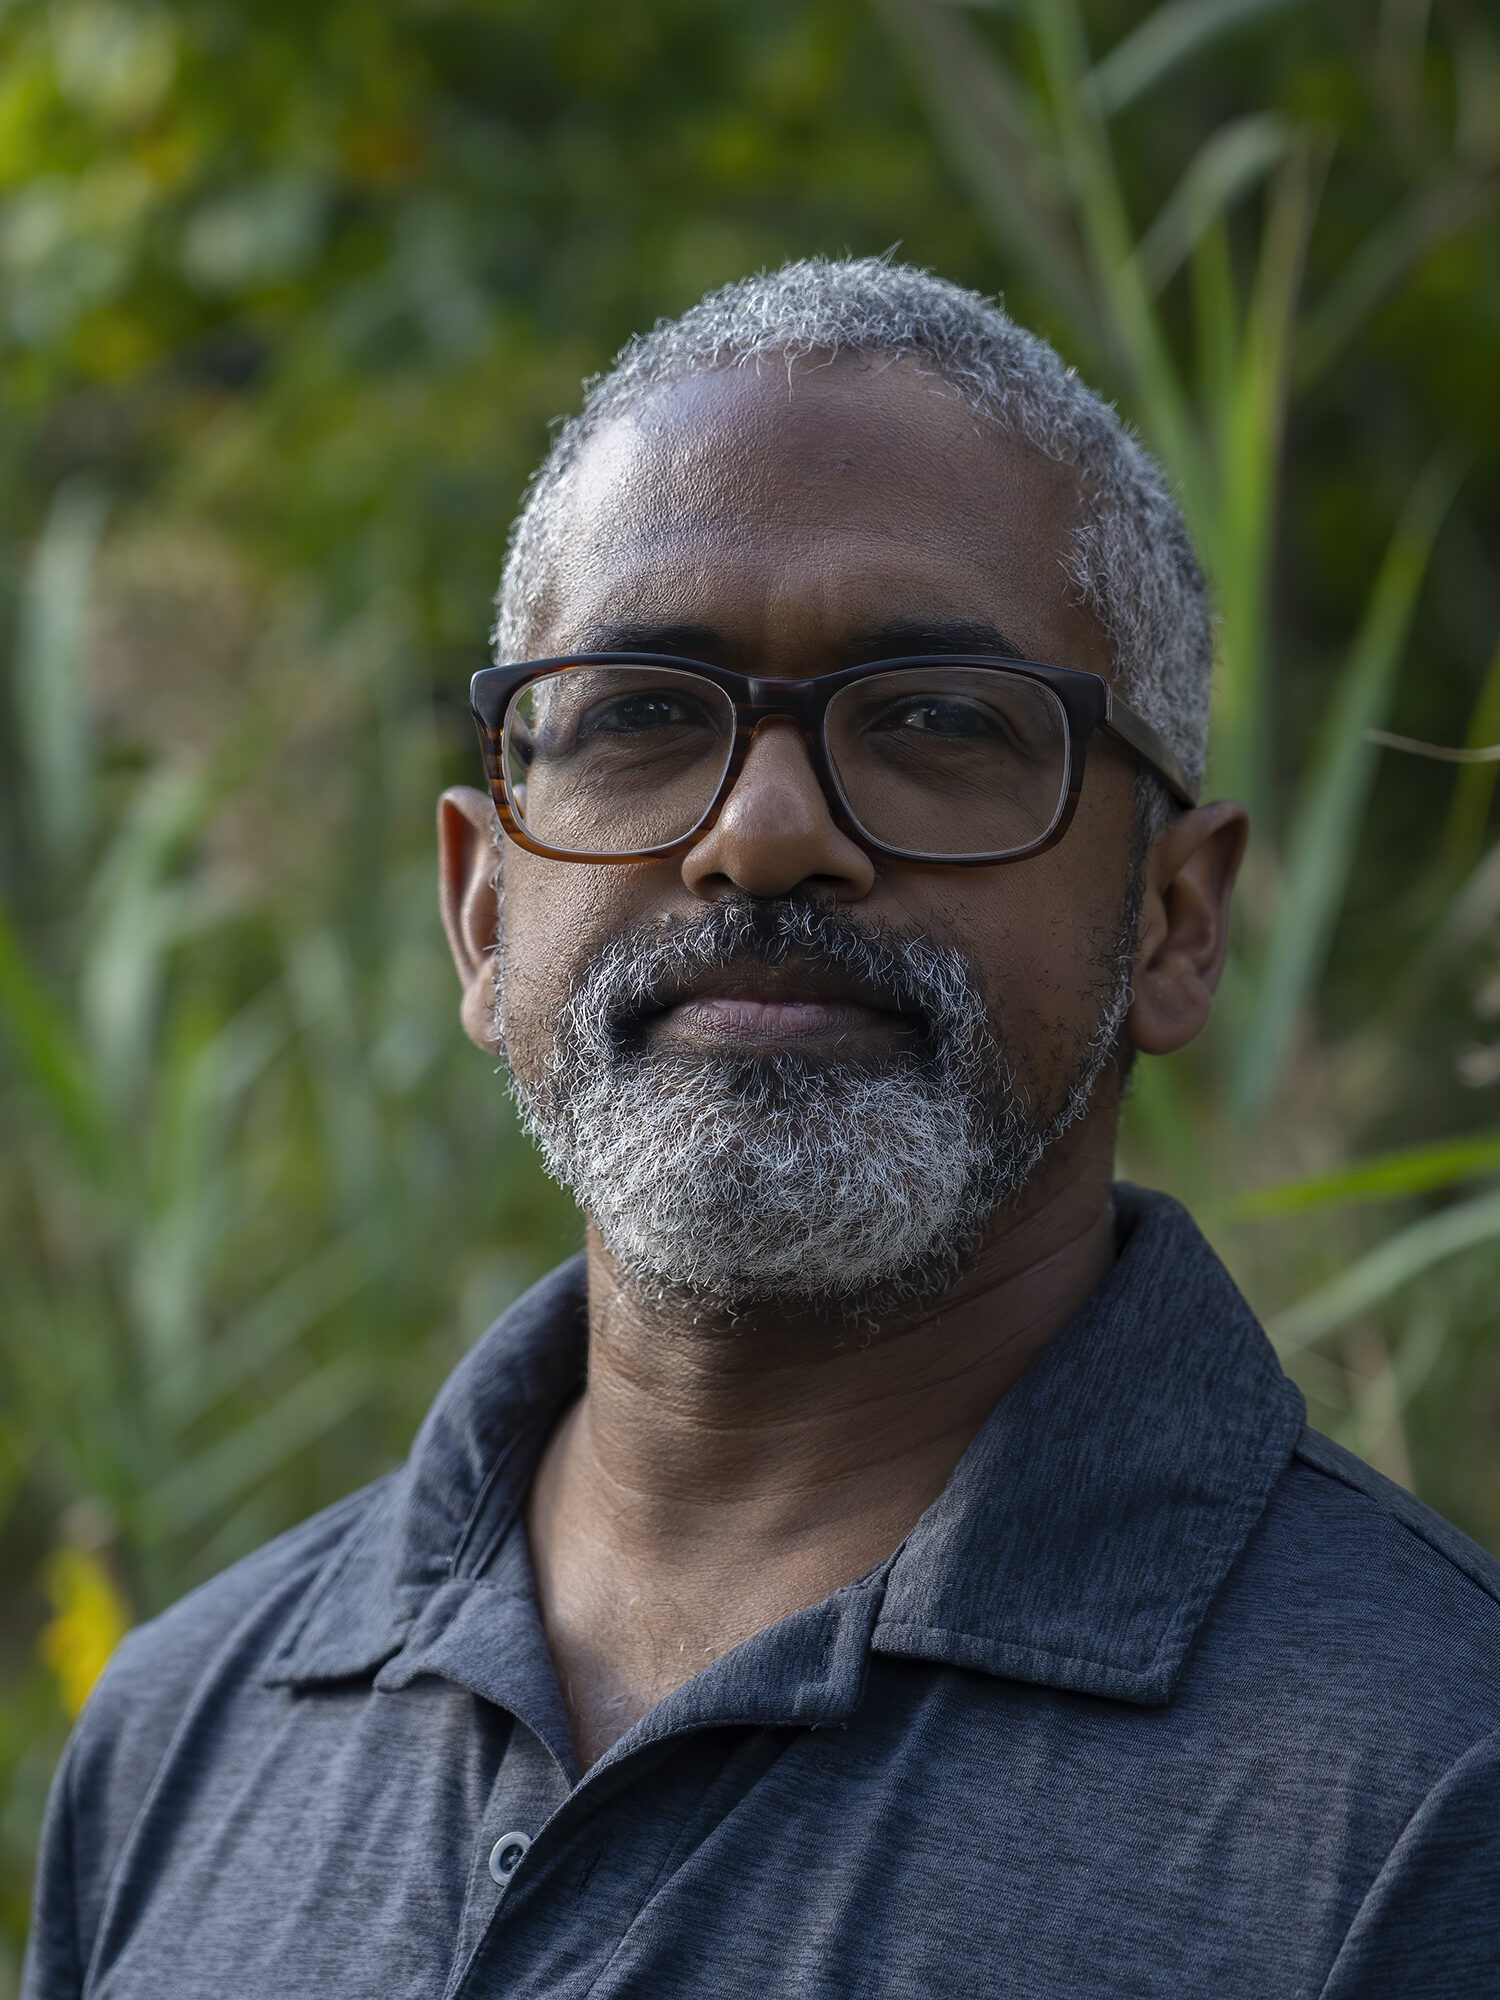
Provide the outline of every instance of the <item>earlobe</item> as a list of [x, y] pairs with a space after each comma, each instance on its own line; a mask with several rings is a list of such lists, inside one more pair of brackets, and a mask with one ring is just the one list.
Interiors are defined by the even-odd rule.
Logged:
[[1177, 815], [1146, 856], [1141, 925], [1134, 983], [1135, 996], [1126, 1025], [1133, 1047], [1145, 1054], [1169, 1054], [1187, 1045], [1206, 1025], [1227, 952], [1230, 898], [1244, 851], [1249, 822], [1244, 808], [1231, 801], [1222, 801]]
[[500, 854], [497, 817], [487, 796], [469, 787], [455, 787], [444, 793], [438, 804], [440, 903], [445, 931], [462, 990], [461, 1019], [465, 1031], [477, 1045], [491, 1051], [495, 1046], [494, 1019], [496, 996], [493, 950], [498, 936], [499, 900], [496, 883]]

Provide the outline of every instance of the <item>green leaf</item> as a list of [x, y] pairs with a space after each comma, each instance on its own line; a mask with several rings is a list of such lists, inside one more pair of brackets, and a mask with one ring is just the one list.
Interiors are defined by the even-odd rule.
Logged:
[[1242, 1044], [1234, 1092], [1234, 1107], [1242, 1118], [1256, 1115], [1268, 1101], [1298, 1017], [1311, 998], [1331, 942], [1378, 753], [1364, 732], [1382, 721], [1389, 706], [1433, 542], [1457, 488], [1463, 467], [1452, 451], [1439, 452], [1420, 477], [1398, 522], [1329, 710], [1322, 747], [1305, 781], [1288, 841], [1284, 885], [1271, 927], [1267, 956]]
[[70, 864], [81, 854], [94, 820], [94, 773], [87, 682], [90, 602], [97, 554], [109, 500], [96, 482], [80, 475], [61, 484], [56, 493], [23, 583], [15, 656], [15, 700], [19, 742], [31, 817], [49, 861]]
[[997, 56], [969, 23], [933, 0], [877, 0], [896, 39], [911, 57], [919, 80], [932, 105], [936, 134], [1003, 252], [1017, 261], [1066, 325], [1078, 360], [1093, 361], [1107, 346], [1095, 294], [1070, 219], [1056, 159], [1034, 105]]
[[1400, 284], [1416, 265], [1443, 244], [1489, 216], [1500, 201], [1500, 187], [1491, 168], [1464, 173], [1413, 194], [1385, 222], [1371, 229], [1299, 330], [1295, 368], [1299, 386], [1307, 387], [1328, 371], [1372, 313]]
[[286, 1462], [354, 1412], [377, 1390], [376, 1364], [367, 1356], [345, 1355], [332, 1360], [275, 1402], [169, 1473], [146, 1495], [145, 1512], [159, 1534], [176, 1534], [192, 1530], [277, 1471]]
[[1462, 1140], [1441, 1142], [1398, 1150], [1352, 1163], [1343, 1168], [1250, 1191], [1225, 1204], [1220, 1213], [1226, 1222], [1243, 1222], [1301, 1213], [1319, 1208], [1404, 1198], [1448, 1185], [1481, 1173], [1500, 1171], [1500, 1131]]
[[114, 1155], [113, 1137], [102, 1114], [89, 1064], [58, 1003], [46, 988], [31, 963], [8, 912], [0, 904], [0, 1023], [6, 1030], [21, 1078], [50, 1110], [67, 1142], [76, 1166], [91, 1180], [106, 1176]]
[[1500, 1238], [1500, 1190], [1491, 1190], [1409, 1226], [1342, 1271], [1336, 1278], [1267, 1323], [1267, 1330], [1281, 1355], [1288, 1356], [1379, 1304], [1425, 1270], [1466, 1249]]
[[1114, 116], [1151, 90], [1176, 67], [1237, 27], [1295, 4], [1297, 0], [1166, 0], [1095, 65], [1087, 80], [1094, 98], [1105, 115]]
[[1276, 113], [1259, 113], [1232, 120], [1217, 129], [1194, 155], [1177, 186], [1141, 240], [1138, 253], [1148, 285], [1154, 291], [1161, 290], [1181, 266], [1211, 224], [1258, 184], [1286, 153], [1293, 137], [1289, 125]]

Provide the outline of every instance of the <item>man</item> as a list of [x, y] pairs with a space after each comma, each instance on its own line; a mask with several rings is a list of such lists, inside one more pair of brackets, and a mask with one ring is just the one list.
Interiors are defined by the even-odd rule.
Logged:
[[1192, 803], [1203, 760], [1210, 624], [1188, 540], [1158, 469], [1046, 347], [969, 293], [885, 262], [807, 263], [730, 288], [630, 347], [557, 442], [522, 514], [501, 592], [497, 665], [474, 684], [490, 792], [455, 790], [441, 804], [443, 906], [472, 1039], [504, 1054], [529, 1130], [588, 1214], [587, 1250], [503, 1316], [442, 1392], [405, 1469], [270, 1546], [129, 1639], [78, 1727], [51, 1809], [27, 1995], [220, 2000], [1002, 1995], [1363, 1998], [1500, 1994], [1500, 1570], [1417, 1503], [1315, 1434], [1244, 1303], [1180, 1207], [1111, 1183], [1117, 1102], [1131, 1056], [1182, 1047], [1207, 1019], [1245, 827], [1239, 807]]

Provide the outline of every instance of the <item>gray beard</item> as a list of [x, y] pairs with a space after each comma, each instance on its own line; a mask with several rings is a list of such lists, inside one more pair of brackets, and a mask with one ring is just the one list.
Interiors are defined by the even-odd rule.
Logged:
[[[1087, 1112], [1100, 1078], [1115, 1060], [1129, 1000], [1136, 911], [1096, 971], [1097, 1022], [1080, 1043], [1061, 1103], [1041, 1109], [1022, 1084], [962, 953], [858, 926], [824, 904], [798, 899], [717, 904], [692, 923], [661, 924], [615, 938], [585, 971], [556, 1029], [550, 1063], [539, 1075], [511, 1077], [520, 1115], [553, 1177], [569, 1189], [598, 1229], [625, 1284], [643, 1300], [686, 1300], [732, 1315], [772, 1304], [877, 1318], [942, 1294], [972, 1258], [999, 1210], [1023, 1189], [1056, 1139]], [[685, 977], [749, 961], [772, 965], [786, 961], [846, 974], [922, 1024], [916, 1048], [879, 1066], [781, 1056], [655, 1054], [642, 1043], [640, 1020]], [[504, 978], [496, 1023], [504, 1044]]]

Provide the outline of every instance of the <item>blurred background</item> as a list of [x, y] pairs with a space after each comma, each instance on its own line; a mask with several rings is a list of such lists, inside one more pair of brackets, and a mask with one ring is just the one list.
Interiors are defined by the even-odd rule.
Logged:
[[433, 797], [478, 770], [465, 704], [511, 517], [550, 425], [628, 333], [753, 267], [812, 252], [898, 253], [1005, 299], [1121, 404], [1177, 480], [1221, 607], [1214, 786], [1249, 801], [1257, 829], [1220, 1016], [1201, 1047], [1140, 1069], [1121, 1168], [1186, 1198], [1265, 1317], [1319, 1424], [1500, 1550], [1500, 837], [1491, 810], [1498, 765], [1394, 752], [1368, 730], [1474, 749], [1500, 742], [1500, 23], [1485, 0], [625, 0], [0, 0], [0, 1948], [0, 1995], [15, 1982], [36, 1821], [64, 1732], [119, 1632], [271, 1534], [396, 1462], [436, 1385], [491, 1317], [578, 1238], [572, 1207], [542, 1180], [489, 1064], [462, 1040], [434, 902]]

